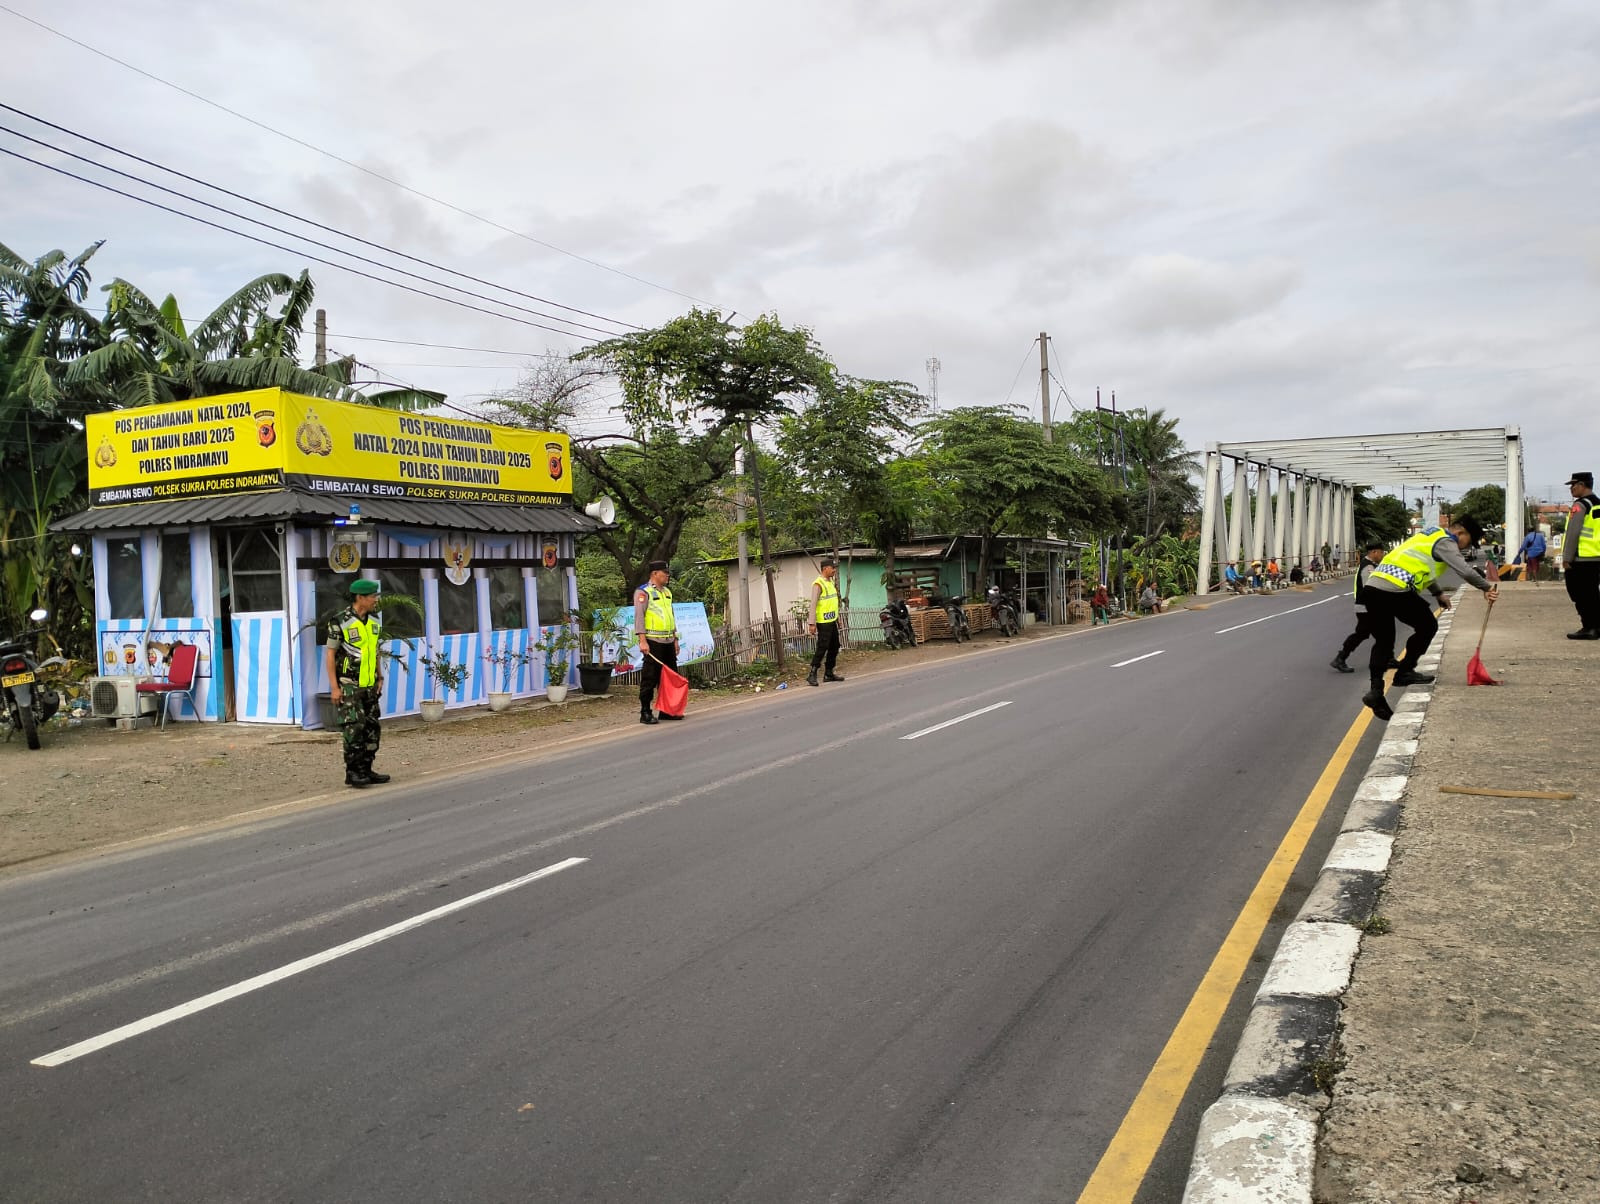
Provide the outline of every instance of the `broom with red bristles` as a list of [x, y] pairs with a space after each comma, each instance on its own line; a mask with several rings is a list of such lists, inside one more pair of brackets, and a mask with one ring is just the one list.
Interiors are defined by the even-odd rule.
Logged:
[[[1477, 646], [1467, 665], [1467, 682], [1468, 686], [1487, 685], [1498, 685], [1502, 683], [1490, 675], [1481, 660], [1481, 648], [1494, 603], [1488, 600]], [[1494, 562], [1490, 561], [1487, 566], [1486, 576], [1493, 583], [1498, 583], [1499, 578], [1498, 569]]]

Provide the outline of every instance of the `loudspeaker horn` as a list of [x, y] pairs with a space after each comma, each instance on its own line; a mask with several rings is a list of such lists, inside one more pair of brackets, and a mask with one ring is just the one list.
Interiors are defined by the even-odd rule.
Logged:
[[616, 508], [612, 499], [608, 496], [602, 496], [584, 507], [585, 514], [596, 519], [603, 524], [609, 525], [613, 523], [616, 513]]

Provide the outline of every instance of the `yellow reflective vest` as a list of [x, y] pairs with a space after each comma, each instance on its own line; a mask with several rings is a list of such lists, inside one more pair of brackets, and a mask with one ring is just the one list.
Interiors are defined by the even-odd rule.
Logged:
[[352, 609], [345, 612], [338, 621], [338, 631], [342, 647], [336, 650], [336, 667], [341, 680], [353, 669], [356, 683], [359, 687], [370, 688], [376, 683], [379, 654], [378, 623], [376, 613], [365, 620], [358, 618]]
[[657, 586], [647, 583], [639, 588], [647, 595], [647, 604], [645, 612], [645, 634], [648, 639], [670, 640], [676, 633], [673, 597], [670, 588]]
[[[1577, 556], [1581, 559], [1600, 559], [1600, 499], [1591, 494], [1579, 500], [1579, 504], [1586, 507], [1579, 533]], [[1569, 516], [1569, 522], [1576, 521], [1576, 516]]]
[[815, 610], [815, 623], [833, 623], [837, 621], [839, 610], [839, 597], [836, 582], [820, 575], [813, 582], [813, 587], [820, 587]]
[[1412, 536], [1386, 554], [1372, 574], [1403, 587], [1421, 591], [1430, 587], [1441, 575], [1445, 567], [1443, 563], [1435, 558], [1432, 549], [1440, 537], [1448, 537], [1448, 532], [1438, 527], [1428, 527]]

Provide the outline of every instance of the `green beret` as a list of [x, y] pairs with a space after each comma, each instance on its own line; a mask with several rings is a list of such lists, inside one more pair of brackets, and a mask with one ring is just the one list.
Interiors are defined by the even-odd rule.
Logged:
[[379, 582], [369, 579], [361, 578], [352, 582], [348, 591], [353, 595], [370, 595], [377, 594], [380, 589]]

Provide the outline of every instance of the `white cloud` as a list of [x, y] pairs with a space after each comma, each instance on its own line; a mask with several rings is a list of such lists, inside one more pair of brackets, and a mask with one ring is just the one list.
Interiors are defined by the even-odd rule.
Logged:
[[[401, 0], [365, 23], [312, 0], [243, 0], [204, 22], [173, 0], [128, 9], [82, 0], [15, 0], [39, 18], [217, 101], [543, 241], [715, 304], [808, 325], [849, 372], [921, 380], [928, 355], [942, 359], [947, 403], [1034, 399], [1028, 341], [1048, 329], [1068, 388], [1083, 399], [1098, 385], [1179, 416], [1187, 441], [1522, 423], [1534, 482], [1566, 473], [1565, 434], [1600, 405], [1592, 347], [1599, 345], [1600, 48], [1589, 1], [1198, 0], [1180, 6], [1154, 0], [824, 0], [787, 10], [726, 0], [555, 6], [496, 0], [449, 9]], [[166, 163], [488, 279], [629, 321], [655, 324], [688, 306], [685, 299], [422, 201], [0, 14], [16, 103]], [[116, 273], [203, 310], [251, 276], [301, 262], [0, 157], [1, 241], [28, 255], [110, 239], [95, 265], [99, 283]], [[336, 331], [539, 352], [558, 336], [430, 302], [312, 265]], [[394, 368], [461, 395], [492, 390], [494, 371]], [[428, 353], [364, 344], [373, 362], [427, 360]]]

